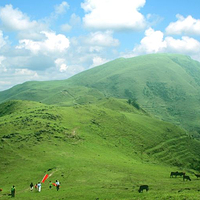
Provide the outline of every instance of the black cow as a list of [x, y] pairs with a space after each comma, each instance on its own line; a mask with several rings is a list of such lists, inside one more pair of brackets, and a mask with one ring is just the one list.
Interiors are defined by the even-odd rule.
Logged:
[[185, 172], [179, 172], [178, 171], [177, 176], [184, 176], [185, 174]]
[[200, 176], [200, 174], [195, 174], [194, 172], [194, 174], [198, 179]]
[[175, 177], [180, 176], [184, 176], [185, 174], [185, 172], [180, 172], [176, 171], [178, 172], [171, 172], [170, 177], [174, 177], [175, 175]]
[[189, 176], [185, 176], [184, 174], [183, 179], [183, 181], [187, 180], [191, 181], [190, 177]]
[[172, 172], [170, 173], [170, 177], [175, 177], [173, 176], [177, 177], [177, 175], [178, 171], [176, 172]]
[[140, 193], [144, 191], [143, 190], [149, 191], [147, 190], [149, 190], [149, 186], [147, 185], [141, 185], [139, 188], [138, 192]]

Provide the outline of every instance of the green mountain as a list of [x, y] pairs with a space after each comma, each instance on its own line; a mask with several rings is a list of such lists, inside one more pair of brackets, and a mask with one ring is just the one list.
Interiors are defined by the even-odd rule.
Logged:
[[[0, 186], [3, 190], [0, 194], [0, 199], [8, 199], [11, 185], [16, 185], [17, 190], [16, 199], [61, 199], [80, 200], [107, 199], [111, 200], [132, 199], [190, 199], [194, 200], [200, 198], [198, 180], [194, 174], [199, 172], [200, 152], [200, 141], [196, 139], [199, 129], [198, 119], [199, 115], [198, 109], [199, 93], [200, 63], [182, 55], [170, 54], [154, 54], [125, 59], [121, 58], [83, 72], [69, 79], [61, 81], [35, 82], [27, 82], [0, 93]], [[29, 186], [30, 182], [36, 183], [41, 180], [46, 173], [50, 175], [46, 182], [42, 184], [42, 192], [30, 191]], [[170, 179], [170, 172], [182, 171], [191, 177], [192, 181], [185, 181], [180, 177]], [[53, 182], [59, 178], [62, 188], [57, 192], [55, 188], [49, 189], [48, 185], [49, 179]], [[149, 185], [149, 192], [138, 193], [139, 186], [145, 184]]]
[[161, 119], [178, 124], [191, 131], [199, 131], [199, 127], [198, 123], [200, 106], [199, 102], [200, 96], [200, 63], [191, 59], [187, 56], [170, 54], [154, 54], [125, 59], [119, 59], [77, 75], [68, 80], [73, 85], [75, 84], [92, 88], [97, 89], [102, 92], [105, 96], [128, 99], [136, 99], [140, 106], [148, 112]]
[[200, 63], [191, 59], [190, 57], [176, 54], [154, 54], [129, 58], [121, 58], [83, 72], [68, 79], [63, 81], [33, 82], [27, 82], [0, 93], [0, 103], [12, 99], [31, 100], [49, 104], [57, 104], [63, 106], [68, 106], [78, 104], [92, 103], [99, 99], [109, 97], [113, 97], [123, 99], [135, 99], [140, 106], [149, 113], [163, 120], [179, 125], [188, 130], [194, 135], [199, 132], [200, 127], [198, 121], [200, 113], [200, 106], [199, 102], [200, 96]]
[[[99, 199], [166, 199], [171, 198], [181, 199], [183, 197], [198, 199], [200, 195], [194, 196], [198, 191], [198, 180], [191, 172], [198, 171], [200, 159], [200, 142], [187, 135], [185, 131], [174, 125], [154, 118], [150, 116], [142, 110], [128, 104], [126, 100], [113, 98], [98, 100], [95, 104], [81, 105], [77, 105], [69, 107], [60, 107], [29, 101], [10, 101], [0, 104], [0, 109], [1, 113], [0, 120], [0, 161], [1, 174], [0, 186], [4, 190], [0, 194], [0, 198], [5, 199], [11, 198], [8, 195], [10, 188], [14, 183], [17, 189], [16, 198], [21, 199]], [[47, 172], [50, 176], [46, 182], [42, 184], [42, 192], [30, 192], [29, 187], [30, 182], [36, 183], [41, 180]], [[182, 178], [170, 178], [170, 171], [184, 171], [192, 178], [192, 182], [183, 182]], [[53, 183], [57, 178], [61, 183], [61, 188], [58, 193], [55, 188], [49, 189], [48, 184], [50, 179]], [[141, 194], [137, 191], [139, 186], [143, 184], [148, 184], [150, 189], [148, 193]], [[190, 192], [185, 188], [192, 188]]]

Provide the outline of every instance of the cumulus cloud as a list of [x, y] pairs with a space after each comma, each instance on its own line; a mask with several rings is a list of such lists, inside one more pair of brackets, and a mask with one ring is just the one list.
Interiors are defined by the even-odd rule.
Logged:
[[200, 42], [193, 38], [191, 38], [187, 36], [183, 36], [183, 37], [180, 38], [182, 39], [175, 39], [172, 37], [166, 37], [165, 42], [166, 40], [168, 50], [172, 51], [179, 52], [187, 54], [193, 54], [200, 53]]
[[68, 38], [65, 37], [67, 36], [60, 34], [56, 35], [54, 32], [50, 32], [42, 31], [44, 32], [40, 32], [46, 36], [46, 37], [44, 41], [35, 41], [26, 39], [22, 40], [19, 41], [19, 45], [15, 48], [20, 49], [27, 49], [34, 53], [35, 54], [39, 52], [62, 52], [69, 48], [70, 43]]
[[14, 9], [12, 5], [6, 5], [5, 7], [1, 7], [0, 10], [0, 19], [4, 28], [5, 29], [11, 31], [18, 31], [23, 30], [32, 29], [38, 25], [36, 21], [31, 21], [29, 17], [25, 14], [22, 13], [18, 8]]
[[180, 34], [191, 35], [200, 35], [200, 19], [195, 19], [190, 15], [185, 18], [182, 15], [178, 14], [176, 16], [178, 20], [175, 22], [171, 22], [167, 28], [166, 29], [166, 33], [169, 34], [182, 35]]
[[199, 60], [199, 58], [197, 58], [197, 55], [200, 55], [200, 42], [197, 40], [193, 38], [187, 37], [189, 36], [184, 36], [179, 39], [176, 39], [172, 37], [164, 37], [164, 33], [160, 31], [156, 31], [151, 28], [150, 28], [145, 31], [145, 37], [141, 40], [140, 45], [136, 46], [133, 50], [133, 53], [137, 55], [141, 54], [152, 53], [164, 52], [177, 53], [190, 55], [192, 57]]
[[66, 60], [62, 58], [59, 58], [55, 60], [55, 64], [57, 68], [58, 68], [60, 72], [65, 72], [67, 69], [68, 68], [66, 64]]
[[145, 5], [146, 1], [144, 0], [131, 1], [129, 0], [100, 0], [102, 1], [96, 0], [85, 0], [81, 5], [81, 6], [84, 10], [86, 13], [84, 17], [83, 18], [84, 25], [89, 28], [112, 30], [119, 30], [126, 29], [139, 30], [144, 28], [146, 24], [144, 16], [139, 12], [139, 9]]
[[92, 66], [91, 64], [90, 68], [101, 65], [107, 62], [108, 62], [108, 60], [100, 57], [99, 56], [95, 56], [92, 60]]
[[113, 33], [110, 31], [103, 32], [97, 31], [99, 32], [91, 32], [89, 36], [86, 38], [85, 39], [85, 43], [90, 44], [88, 45], [98, 46], [102, 46], [106, 47], [117, 46], [119, 45], [119, 41], [118, 39], [114, 39], [113, 37]]
[[156, 53], [162, 51], [165, 47], [166, 49], [166, 41], [163, 40], [163, 38], [164, 34], [160, 31], [155, 31], [151, 28], [150, 28], [145, 31], [145, 36], [141, 41], [139, 46], [135, 48], [135, 51], [139, 52], [143, 52], [143, 51], [147, 53]]
[[69, 4], [66, 2], [64, 1], [60, 4], [55, 6], [55, 13], [56, 15], [63, 14], [65, 13], [68, 8], [69, 10]]
[[39, 33], [43, 30], [47, 30], [48, 28], [48, 24], [42, 23], [35, 20], [31, 20], [27, 15], [22, 12], [17, 8], [13, 8], [13, 6], [9, 4], [10, 5], [5, 5], [4, 7], [0, 7], [0, 21], [2, 29], [2, 30], [10, 32], [12, 32], [18, 35], [18, 38], [23, 39], [37, 39], [35, 40], [41, 39], [41, 34]]

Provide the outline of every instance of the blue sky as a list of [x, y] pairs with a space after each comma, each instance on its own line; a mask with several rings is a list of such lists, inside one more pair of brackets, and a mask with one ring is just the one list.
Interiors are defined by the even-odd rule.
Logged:
[[121, 57], [130, 57], [152, 53], [176, 53], [189, 55], [194, 59], [200, 61], [200, 17], [199, 10], [200, 4], [199, 0], [170, 0], [166, 1], [150, 0], [72, 0], [65, 1], [54, 0], [0, 0], [0, 90], [5, 90], [17, 84], [32, 80], [41, 81], [66, 79], [80, 72], [102, 64], [111, 60]]

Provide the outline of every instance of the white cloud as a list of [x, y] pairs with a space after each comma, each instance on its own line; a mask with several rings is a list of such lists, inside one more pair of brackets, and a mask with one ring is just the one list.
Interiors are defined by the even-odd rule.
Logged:
[[168, 27], [166, 29], [166, 33], [169, 34], [182, 35], [180, 34], [195, 35], [200, 35], [200, 19], [195, 19], [190, 15], [185, 18], [181, 15], [176, 15], [176, 16], [178, 20], [175, 22], [170, 23]]
[[43, 41], [35, 41], [26, 39], [22, 40], [19, 41], [19, 45], [15, 48], [20, 49], [27, 49], [34, 53], [43, 52], [62, 52], [69, 48], [69, 43], [70, 45], [69, 39], [64, 36], [65, 35], [60, 34], [56, 35], [56, 34], [52, 32], [48, 32], [44, 31], [40, 33], [44, 34], [46, 37], [47, 38]]
[[166, 37], [165, 41], [166, 41], [168, 49], [169, 50], [176, 52], [179, 52], [187, 54], [194, 54], [199, 53], [200, 55], [200, 42], [194, 39], [195, 38], [186, 37], [188, 36], [184, 36], [180, 39], [175, 39], [172, 37]]
[[101, 65], [109, 61], [98, 56], [95, 56], [92, 60], [93, 62], [91, 66], [90, 67], [90, 68]]
[[89, 47], [89, 51], [90, 53], [94, 52], [98, 53], [102, 52], [104, 48], [101, 46], [91, 46]]
[[144, 28], [146, 24], [144, 16], [139, 12], [139, 9], [144, 6], [146, 1], [144, 0], [116, 0], [85, 0], [81, 5], [81, 6], [87, 14], [84, 16], [83, 21], [85, 26], [90, 28], [114, 30], [130, 29], [135, 30], [139, 30]]
[[23, 39], [32, 39], [36, 40], [41, 39], [41, 34], [39, 33], [43, 30], [47, 30], [48, 28], [48, 24], [42, 23], [35, 20], [33, 20], [31, 21], [29, 17], [25, 14], [23, 13], [17, 8], [14, 9], [12, 5], [5, 5], [4, 7], [0, 7], [0, 18], [2, 30], [10, 32], [16, 33], [18, 38]]
[[18, 8], [14, 9], [12, 5], [6, 5], [5, 7], [1, 7], [0, 10], [0, 18], [2, 22], [3, 26], [6, 30], [13, 31], [18, 31], [23, 30], [32, 29], [35, 27], [37, 27], [38, 23], [35, 21], [30, 21], [29, 17], [21, 12]]
[[3, 62], [6, 58], [4, 56], [0, 56], [0, 71], [1, 73], [6, 72], [7, 72], [7, 69], [3, 63]]
[[4, 56], [0, 56], [0, 66], [2, 63], [2, 61], [6, 59]]
[[63, 1], [60, 5], [56, 5], [55, 8], [55, 14], [57, 15], [65, 13], [68, 8], [69, 10], [69, 4], [67, 2]]
[[192, 38], [185, 36], [181, 37], [180, 39], [176, 39], [172, 37], [164, 37], [164, 34], [160, 31], [156, 31], [151, 28], [149, 28], [145, 33], [145, 37], [141, 40], [140, 45], [136, 46], [133, 50], [133, 54], [137, 55], [149, 53], [157, 53], [161, 52], [174, 53], [186, 54], [191, 56], [192, 58], [200, 60], [198, 57], [200, 57], [200, 42], [193, 38]]
[[34, 71], [27, 69], [15, 69], [15, 75], [26, 76], [38, 77], [38, 74]]
[[13, 82], [12, 81], [14, 80], [6, 81], [8, 80], [1, 81], [0, 79], [0, 91], [2, 91], [11, 87], [12, 85], [13, 87]]
[[4, 46], [5, 44], [6, 46], [6, 42], [4, 36], [3, 38], [3, 33], [0, 29], [0, 48]]
[[145, 31], [145, 37], [141, 40], [140, 45], [135, 48], [134, 51], [140, 52], [151, 53], [156, 53], [162, 51], [165, 47], [166, 49], [166, 41], [163, 40], [163, 38], [164, 34], [160, 31], [155, 31], [151, 28], [150, 28]]
[[77, 15], [74, 13], [73, 13], [70, 18], [70, 24], [73, 26], [80, 25], [81, 21], [81, 18]]
[[6, 72], [3, 74], [0, 73], [0, 90], [4, 90], [9, 88], [15, 85], [20, 84], [26, 81], [35, 80], [41, 80], [42, 77], [39, 77], [38, 73], [37, 75], [37, 72], [24, 68], [22, 69], [16, 69], [12, 70], [10, 69]]
[[64, 72], [67, 71], [67, 67], [68, 69], [66, 62], [66, 60], [62, 58], [59, 58], [55, 60], [56, 67], [58, 68], [60, 72]]
[[61, 26], [61, 30], [65, 32], [67, 32], [71, 31], [72, 28], [73, 27], [68, 24], [64, 24], [62, 25]]
[[94, 32], [90, 33], [90, 35], [85, 39], [85, 43], [90, 44], [88, 45], [98, 46], [109, 47], [113, 46], [117, 46], [119, 45], [119, 41], [118, 39], [114, 39], [112, 35], [114, 34], [110, 31], [102, 32], [97, 31], [99, 32]]
[[74, 13], [73, 13], [70, 18], [69, 23], [63, 24], [60, 26], [62, 31], [67, 32], [71, 31], [73, 29], [71, 28], [79, 27], [81, 24], [81, 18], [77, 15]]

